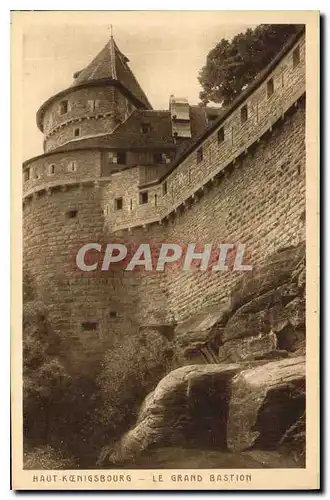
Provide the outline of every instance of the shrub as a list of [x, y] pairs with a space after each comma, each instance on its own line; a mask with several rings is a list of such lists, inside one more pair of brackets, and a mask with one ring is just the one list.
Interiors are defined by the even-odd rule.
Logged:
[[145, 397], [157, 384], [160, 379], [171, 370], [172, 356], [172, 348], [170, 343], [155, 330], [149, 330], [147, 333], [119, 339], [114, 343], [113, 348], [106, 353], [102, 372], [99, 377], [99, 382], [103, 399], [102, 418], [103, 423], [109, 426], [112, 432], [116, 435], [125, 430], [135, 419], [138, 413], [139, 407]]

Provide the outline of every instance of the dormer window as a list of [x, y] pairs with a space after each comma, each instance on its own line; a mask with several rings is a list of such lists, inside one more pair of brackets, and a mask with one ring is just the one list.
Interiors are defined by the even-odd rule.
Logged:
[[141, 132], [144, 134], [150, 133], [151, 131], [151, 124], [149, 123], [142, 123], [141, 128]]
[[68, 102], [67, 100], [63, 100], [62, 102], [61, 100], [59, 107], [60, 115], [66, 114], [68, 111]]
[[109, 152], [108, 155], [108, 163], [111, 164], [116, 164], [125, 165], [126, 163], [126, 152]]

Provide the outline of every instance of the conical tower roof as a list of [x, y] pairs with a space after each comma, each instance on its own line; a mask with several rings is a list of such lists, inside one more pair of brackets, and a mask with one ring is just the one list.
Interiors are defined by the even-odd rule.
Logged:
[[152, 107], [134, 75], [128, 65], [129, 60], [125, 55], [121, 53], [112, 35], [111, 38], [105, 46], [90, 63], [86, 68], [74, 74], [74, 81], [73, 86], [78, 86], [82, 84], [88, 83], [105, 79], [111, 79], [119, 82], [124, 87], [133, 94], [136, 99], [147, 109], [152, 109]]

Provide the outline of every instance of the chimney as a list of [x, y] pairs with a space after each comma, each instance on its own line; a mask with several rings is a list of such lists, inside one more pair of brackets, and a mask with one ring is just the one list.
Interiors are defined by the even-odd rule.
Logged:
[[192, 138], [191, 129], [190, 114], [190, 110], [189, 103], [187, 98], [178, 98], [171, 94], [169, 102], [169, 107], [171, 115], [172, 129], [172, 136], [178, 139]]

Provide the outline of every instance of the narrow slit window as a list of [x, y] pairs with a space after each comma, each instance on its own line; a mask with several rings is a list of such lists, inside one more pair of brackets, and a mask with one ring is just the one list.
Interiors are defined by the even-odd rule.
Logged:
[[51, 175], [55, 174], [55, 165], [53, 164], [51, 165], [49, 165], [49, 175]]
[[74, 160], [70, 162], [68, 166], [68, 171], [73, 172], [75, 172], [77, 170], [77, 166], [76, 161], [75, 162]]
[[220, 143], [224, 142], [225, 137], [224, 128], [225, 127], [222, 127], [218, 130], [217, 135], [218, 144], [222, 144]]
[[274, 91], [274, 81], [272, 77], [269, 81], [268, 79], [267, 86], [267, 97], [269, 98], [273, 95]]
[[79, 137], [81, 135], [81, 131], [80, 128], [75, 128], [74, 131], [74, 135], [75, 137]]
[[203, 159], [203, 149], [202, 147], [198, 149], [197, 152], [197, 163], [200, 163]]
[[300, 60], [300, 49], [299, 45], [294, 49], [293, 54], [293, 68], [294, 68], [299, 64]]
[[78, 211], [76, 210], [69, 210], [67, 213], [67, 218], [76, 218], [77, 216]]
[[166, 195], [168, 190], [167, 188], [168, 186], [167, 187], [167, 183], [166, 180], [163, 184], [163, 195]]
[[241, 124], [244, 124], [248, 119], [248, 110], [247, 105], [244, 105], [241, 109]]
[[116, 198], [115, 201], [115, 209], [117, 210], [121, 210], [123, 207], [123, 199], [121, 196], [120, 198]]
[[155, 206], [157, 206], [157, 194], [155, 194], [154, 197]]
[[148, 191], [143, 191], [145, 192], [141, 192], [139, 197], [140, 199], [140, 204], [147, 204], [148, 202]]

